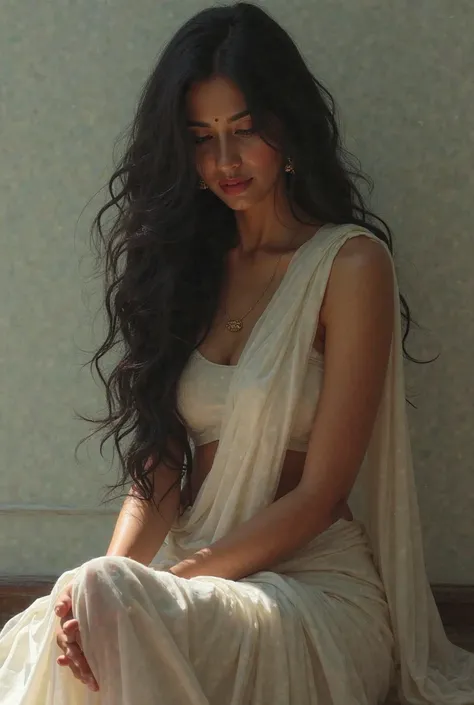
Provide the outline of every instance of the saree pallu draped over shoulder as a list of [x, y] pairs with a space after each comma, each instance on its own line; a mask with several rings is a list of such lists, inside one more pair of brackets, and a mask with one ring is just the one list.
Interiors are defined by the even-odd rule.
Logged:
[[[176, 705], [375, 705], [383, 702], [392, 681], [403, 704], [474, 705], [474, 655], [453, 646], [446, 637], [425, 573], [419, 516], [406, 415], [398, 287], [394, 288], [395, 328], [383, 395], [361, 476], [367, 511], [366, 522], [339, 520], [282, 564], [237, 582], [205, 576], [186, 580], [160, 570], [209, 545], [274, 501], [294, 413], [302, 387], [320, 309], [334, 259], [346, 240], [362, 235], [383, 243], [363, 226], [328, 224], [297, 250], [278, 289], [250, 335], [230, 384], [215, 461], [193, 505], [176, 523], [152, 566], [147, 567], [128, 558], [99, 557], [61, 575], [50, 595], [39, 599], [7, 623], [0, 635], [0, 701], [2, 705]], [[65, 585], [73, 581], [73, 611], [80, 624], [84, 652], [101, 688], [94, 694], [56, 663], [54, 602]]]

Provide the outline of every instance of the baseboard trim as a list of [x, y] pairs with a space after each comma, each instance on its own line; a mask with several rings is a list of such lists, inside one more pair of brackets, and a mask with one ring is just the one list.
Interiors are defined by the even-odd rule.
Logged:
[[433, 594], [438, 607], [443, 624], [450, 628], [462, 630], [474, 630], [474, 585], [461, 585], [439, 584], [432, 586]]
[[50, 576], [0, 576], [0, 625], [2, 625], [12, 616], [24, 610], [38, 598], [46, 595], [50, 593], [55, 583], [57, 578]]
[[[57, 578], [50, 576], [0, 576], [0, 624], [4, 624], [7, 619], [25, 609], [38, 598], [50, 593], [55, 583]], [[432, 586], [433, 594], [439, 610], [442, 621], [448, 629], [474, 630], [474, 585], [461, 585], [440, 584]]]

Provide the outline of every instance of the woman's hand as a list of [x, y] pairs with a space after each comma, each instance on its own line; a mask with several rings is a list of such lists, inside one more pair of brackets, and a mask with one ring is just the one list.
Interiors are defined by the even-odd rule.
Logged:
[[60, 656], [56, 659], [59, 666], [69, 666], [74, 676], [86, 685], [93, 691], [97, 691], [99, 688], [85, 657], [82, 651], [82, 645], [80, 636], [78, 620], [74, 618], [72, 611], [72, 584], [67, 586], [63, 593], [59, 597], [55, 607], [55, 613], [60, 618], [60, 625], [56, 631], [56, 640], [59, 647], [65, 654]]

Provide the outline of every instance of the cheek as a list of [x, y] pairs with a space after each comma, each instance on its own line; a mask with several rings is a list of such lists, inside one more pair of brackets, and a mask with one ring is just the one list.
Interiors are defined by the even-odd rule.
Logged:
[[257, 144], [248, 146], [250, 147], [246, 151], [245, 160], [247, 164], [254, 171], [262, 176], [265, 176], [269, 179], [273, 179], [282, 167], [282, 158], [278, 151], [274, 150], [261, 140]]
[[201, 148], [202, 149], [196, 150], [195, 157], [195, 163], [196, 169], [199, 175], [203, 177], [210, 172], [211, 160], [210, 155], [206, 150]]

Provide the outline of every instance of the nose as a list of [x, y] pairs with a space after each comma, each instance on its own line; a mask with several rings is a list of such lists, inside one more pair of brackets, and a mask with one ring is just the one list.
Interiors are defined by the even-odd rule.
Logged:
[[241, 165], [242, 161], [237, 142], [229, 137], [224, 137], [218, 141], [216, 160], [217, 166], [224, 171], [233, 170], [237, 168]]

